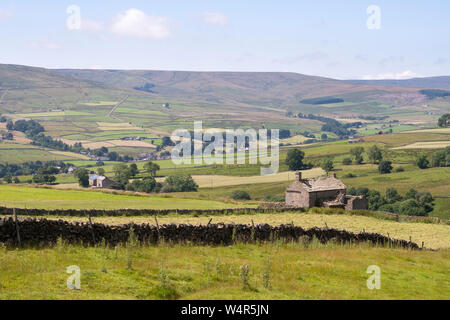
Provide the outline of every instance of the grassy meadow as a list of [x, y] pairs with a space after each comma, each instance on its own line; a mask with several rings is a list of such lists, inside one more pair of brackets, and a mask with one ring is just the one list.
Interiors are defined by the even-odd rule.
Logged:
[[[191, 299], [195, 300], [236, 299], [250, 300], [254, 299], [305, 300], [330, 299], [447, 299], [450, 291], [449, 273], [450, 250], [430, 251], [416, 251], [371, 247], [367, 245], [324, 245], [314, 242], [308, 245], [288, 243], [249, 245], [236, 244], [230, 247], [206, 247], [171, 245], [161, 245], [154, 247], [119, 247], [112, 249], [102, 247], [88, 248], [58, 244], [55, 248], [37, 249], [16, 249], [0, 248], [0, 299], [54, 299], [63, 300], [86, 299], [155, 300], [164, 299]], [[81, 290], [68, 290], [66, 283], [69, 276], [66, 272], [66, 267], [77, 265], [81, 271]], [[371, 290], [367, 289], [367, 267], [377, 265], [381, 270], [381, 290]], [[240, 266], [249, 264], [249, 275], [242, 279]]]
[[131, 209], [218, 209], [248, 207], [254, 207], [256, 205], [210, 200], [165, 197], [157, 195], [134, 195], [117, 192], [108, 193], [83, 190], [61, 190], [45, 188], [37, 188], [10, 186], [0, 185], [0, 206], [23, 208], [52, 209], [122, 209], [126, 208]]

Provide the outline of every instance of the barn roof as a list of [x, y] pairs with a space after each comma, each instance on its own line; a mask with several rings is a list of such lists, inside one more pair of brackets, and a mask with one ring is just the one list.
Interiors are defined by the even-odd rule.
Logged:
[[347, 188], [340, 180], [333, 176], [331, 177], [322, 177], [310, 179], [304, 179], [300, 181], [295, 181], [292, 185], [287, 188], [287, 191], [298, 191], [305, 190], [309, 192], [327, 191], [332, 190], [343, 190]]

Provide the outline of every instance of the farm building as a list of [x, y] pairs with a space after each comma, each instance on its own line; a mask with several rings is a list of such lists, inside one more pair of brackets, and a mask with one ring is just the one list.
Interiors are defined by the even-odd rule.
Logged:
[[89, 186], [95, 188], [107, 188], [113, 184], [114, 182], [114, 181], [104, 176], [100, 176], [94, 175], [89, 178]]
[[302, 175], [301, 172], [296, 172], [296, 179], [293, 184], [286, 189], [286, 206], [290, 207], [301, 208], [323, 207], [332, 208], [340, 208], [348, 210], [368, 210], [368, 200], [361, 196], [358, 197], [346, 195], [347, 187], [333, 174], [329, 177], [322, 177], [310, 179], [302, 179]]
[[361, 143], [365, 141], [361, 138], [349, 138], [348, 143], [351, 144]]

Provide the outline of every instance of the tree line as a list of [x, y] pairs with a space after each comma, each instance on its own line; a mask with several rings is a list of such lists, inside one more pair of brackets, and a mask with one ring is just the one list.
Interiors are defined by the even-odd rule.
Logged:
[[[165, 181], [161, 183], [156, 181], [156, 173], [160, 170], [160, 166], [153, 162], [148, 162], [144, 164], [144, 172], [141, 174], [147, 174], [140, 178], [136, 177], [141, 173], [136, 164], [134, 163], [129, 166], [123, 163], [115, 165], [113, 169], [114, 176], [113, 183], [109, 188], [117, 190], [122, 190], [149, 193], [161, 193], [184, 192], [194, 192], [198, 191], [198, 186], [193, 179], [191, 175], [173, 175], [166, 177]], [[89, 172], [84, 168], [80, 168], [75, 171], [74, 175], [78, 180], [81, 187], [89, 188]], [[103, 176], [105, 172], [103, 168], [99, 168], [98, 174]]]

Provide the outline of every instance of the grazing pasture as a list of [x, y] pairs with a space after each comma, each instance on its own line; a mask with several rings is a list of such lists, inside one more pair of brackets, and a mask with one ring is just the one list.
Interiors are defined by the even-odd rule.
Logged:
[[216, 209], [248, 207], [255, 207], [255, 205], [209, 200], [191, 199], [164, 197], [160, 195], [150, 195], [146, 196], [142, 195], [120, 194], [120, 192], [115, 192], [108, 193], [104, 192], [87, 190], [61, 190], [46, 188], [37, 188], [29, 187], [0, 185], [0, 206], [26, 208], [57, 209], [121, 209], [125, 208], [136, 209]]
[[[450, 288], [448, 269], [450, 262], [450, 250], [416, 251], [370, 247], [364, 244], [356, 245], [323, 245], [316, 242], [309, 245], [280, 243], [260, 245], [248, 245], [238, 244], [228, 247], [208, 247], [169, 245], [107, 248], [101, 247], [89, 248], [60, 244], [53, 248], [10, 250], [0, 247], [0, 299], [48, 299], [52, 300], [97, 299], [139, 300], [182, 299], [204, 300], [215, 299], [247, 299], [251, 300], [278, 299], [292, 300], [333, 299], [447, 299]], [[366, 283], [369, 276], [366, 272], [370, 264], [380, 266], [382, 274], [381, 290], [369, 290]], [[81, 290], [68, 290], [66, 268], [73, 265], [79, 266], [81, 273]], [[243, 281], [241, 270], [242, 265], [249, 265], [248, 277]]]

